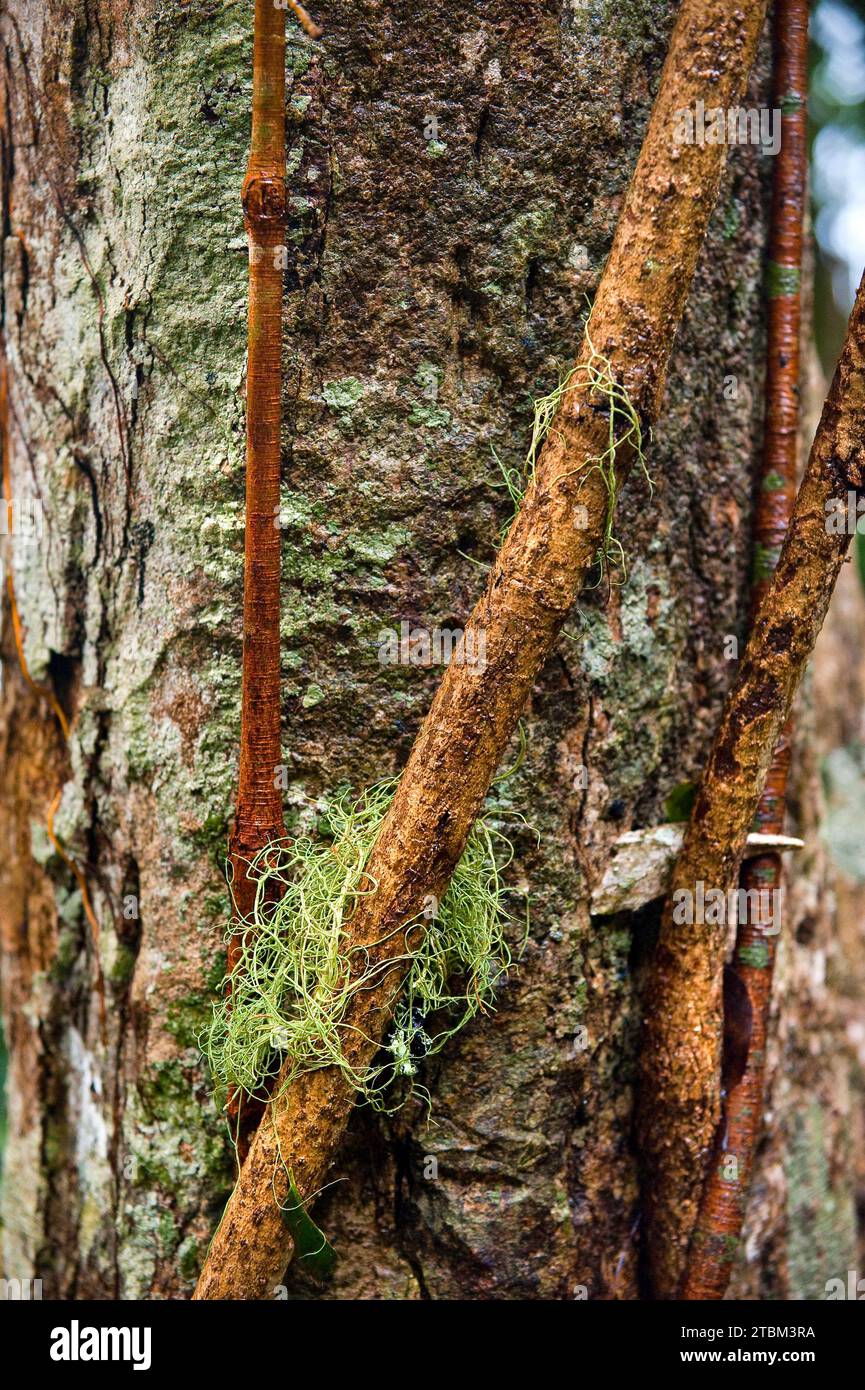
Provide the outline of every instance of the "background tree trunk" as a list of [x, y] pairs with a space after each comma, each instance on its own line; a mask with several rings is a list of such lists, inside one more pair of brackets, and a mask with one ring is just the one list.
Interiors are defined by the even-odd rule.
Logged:
[[[4, 19], [3, 276], [12, 495], [43, 500], [42, 542], [8, 546], [31, 676], [54, 691], [73, 724], [68, 750], [47, 704], [24, 683], [4, 608], [0, 892], [3, 1010], [10, 1054], [8, 1139], [3, 1183], [5, 1275], [42, 1277], [47, 1297], [137, 1297], [188, 1294], [231, 1182], [230, 1153], [196, 1044], [223, 968], [228, 903], [220, 868], [233, 802], [239, 726], [246, 263], [240, 197], [249, 134], [252, 5], [225, 0], [8, 0]], [[288, 831], [314, 820], [316, 801], [346, 779], [359, 788], [400, 769], [440, 672], [378, 662], [381, 630], [462, 626], [510, 508], [491, 449], [516, 467], [529, 441], [533, 397], [551, 390], [579, 341], [577, 322], [596, 286], [655, 91], [675, 6], [650, 0], [572, 0], [571, 5], [340, 3], [320, 13], [327, 35], [317, 46], [288, 23], [289, 262], [285, 294], [283, 533], [283, 736]], [[699, 770], [733, 669], [726, 637], [744, 632], [750, 545], [751, 472], [761, 437], [764, 329], [761, 278], [771, 160], [734, 148], [671, 370], [665, 414], [650, 454], [655, 496], [634, 476], [620, 500], [617, 527], [629, 559], [627, 584], [588, 591], [526, 709], [527, 759], [500, 791], [513, 809], [514, 887], [531, 891], [531, 940], [494, 1017], [480, 1018], [423, 1071], [433, 1114], [413, 1105], [389, 1120], [360, 1110], [316, 1216], [340, 1254], [325, 1288], [292, 1267], [285, 1289], [301, 1297], [634, 1298], [638, 1294], [637, 1182], [631, 1128], [641, 983], [658, 911], [591, 919], [587, 899], [622, 831], [666, 820], [665, 797]], [[826, 1280], [855, 1267], [856, 1195], [865, 1193], [862, 1110], [865, 966], [855, 868], [835, 882], [822, 835], [821, 751], [860, 739], [865, 673], [850, 673], [865, 634], [861, 598], [850, 567], [796, 719], [800, 746], [790, 824], [808, 840], [796, 863], [781, 947], [766, 1129], [735, 1291], [743, 1297], [821, 1298]], [[108, 1026], [100, 1031], [95, 950], [75, 880], [45, 834], [46, 811], [62, 786], [56, 831], [86, 872], [100, 931]], [[846, 786], [838, 757], [829, 789], [836, 812]], [[751, 86], [755, 106], [767, 90], [767, 51]]]

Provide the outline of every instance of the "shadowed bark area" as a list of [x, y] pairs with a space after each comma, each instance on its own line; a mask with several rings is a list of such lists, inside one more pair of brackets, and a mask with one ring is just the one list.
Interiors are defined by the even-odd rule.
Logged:
[[[19, 676], [4, 621], [2, 864], [3, 997], [12, 1057], [4, 1235], [8, 1275], [41, 1274], [47, 1294], [188, 1294], [231, 1181], [229, 1152], [195, 1043], [223, 968], [228, 903], [219, 870], [236, 791], [241, 656], [246, 250], [240, 207], [251, 111], [251, 6], [224, 3], [33, 6], [14, 0], [1, 24], [7, 87], [4, 126], [4, 323], [9, 357], [12, 479], [44, 500], [43, 543], [15, 553], [15, 579], [31, 672], [58, 690], [73, 722], [69, 760]], [[286, 825], [314, 824], [317, 798], [347, 778], [359, 787], [402, 767], [441, 672], [378, 662], [382, 630], [463, 626], [510, 510], [489, 445], [512, 467], [526, 454], [534, 397], [550, 391], [576, 351], [578, 318], [597, 285], [655, 93], [675, 7], [651, 2], [563, 9], [496, 2], [459, 13], [439, 5], [330, 7], [317, 45], [288, 24], [288, 246], [284, 307], [282, 671]], [[532, 890], [531, 941], [492, 1018], [479, 1019], [420, 1075], [434, 1096], [431, 1120], [413, 1107], [388, 1120], [359, 1111], [316, 1217], [340, 1255], [326, 1287], [293, 1267], [284, 1287], [290, 1297], [635, 1297], [637, 1189], [630, 1136], [640, 983], [656, 913], [591, 922], [587, 896], [620, 832], [664, 820], [664, 797], [700, 770], [732, 671], [723, 640], [745, 624], [752, 460], [760, 440], [764, 316], [760, 285], [770, 162], [745, 146], [732, 151], [671, 370], [652, 455], [655, 498], [636, 477], [623, 488], [617, 526], [630, 560], [625, 587], [587, 591], [528, 698], [526, 763], [503, 789], [513, 808], [514, 885]], [[796, 925], [813, 918], [811, 939], [782, 948], [773, 1129], [758, 1167], [740, 1290], [814, 1295], [852, 1264], [853, 1186], [842, 1118], [853, 1082], [836, 985], [814, 983], [831, 928], [831, 900], [802, 887]], [[45, 811], [62, 785], [58, 830], [88, 877], [101, 929], [110, 1039], [103, 1048], [87, 965], [89, 941], [72, 877], [45, 843]], [[814, 796], [808, 791], [800, 818], [814, 828], [808, 884], [823, 882]], [[765, 65], [753, 80], [749, 105], [766, 89]]]

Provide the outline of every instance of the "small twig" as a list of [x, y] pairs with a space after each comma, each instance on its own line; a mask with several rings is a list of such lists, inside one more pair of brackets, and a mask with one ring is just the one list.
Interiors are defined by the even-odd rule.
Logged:
[[728, 695], [673, 878], [672, 897], [664, 912], [650, 986], [641, 1052], [639, 1131], [645, 1173], [643, 1208], [650, 1278], [657, 1297], [676, 1297], [697, 1215], [700, 1194], [720, 1115], [722, 979], [727, 923], [694, 919], [674, 910], [674, 903], [696, 902], [700, 892], [711, 887], [725, 893], [733, 885], [775, 748], [823, 620], [851, 538], [849, 528], [832, 522], [838, 508], [846, 509], [849, 493], [865, 487], [865, 280], [864, 276], [773, 580], [759, 608], [736, 681]]
[[325, 30], [312, 19], [302, 4], [298, 3], [298, 0], [287, 0], [288, 6], [292, 11], [304, 31], [313, 39], [319, 39], [323, 34]]

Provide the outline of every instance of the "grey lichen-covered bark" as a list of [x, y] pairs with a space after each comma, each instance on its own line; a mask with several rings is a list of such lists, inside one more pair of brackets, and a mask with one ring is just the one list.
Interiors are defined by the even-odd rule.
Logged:
[[[232, 806], [239, 722], [246, 263], [239, 198], [249, 134], [252, 6], [232, 0], [9, 1], [2, 25], [6, 89], [3, 281], [12, 494], [43, 500], [43, 541], [10, 550], [31, 677], [55, 690], [73, 725], [69, 747], [20, 673], [6, 605], [3, 632], [2, 986], [10, 1064], [10, 1127], [3, 1187], [6, 1275], [39, 1275], [52, 1296], [159, 1296], [188, 1293], [232, 1178], [229, 1152], [196, 1043], [222, 970], [227, 900], [219, 865]], [[289, 25], [289, 265], [286, 277], [283, 538], [284, 754], [288, 829], [313, 821], [319, 799], [345, 780], [359, 787], [399, 770], [437, 680], [437, 670], [378, 661], [382, 629], [460, 627], [510, 509], [496, 459], [518, 466], [531, 432], [532, 398], [554, 387], [603, 264], [659, 74], [674, 5], [648, 0], [535, 7], [503, 0], [458, 11], [424, 0], [409, 7], [329, 5], [318, 46]], [[746, 606], [751, 463], [760, 438], [763, 328], [760, 286], [769, 159], [734, 149], [673, 366], [664, 419], [650, 452], [655, 495], [636, 477], [619, 500], [617, 527], [628, 556], [627, 583], [588, 591], [526, 709], [527, 758], [500, 790], [517, 853], [510, 881], [531, 896], [530, 942], [492, 1017], [480, 1018], [421, 1074], [433, 1100], [386, 1119], [361, 1109], [316, 1215], [340, 1254], [324, 1288], [295, 1267], [277, 1297], [635, 1297], [638, 1190], [630, 1132], [641, 971], [651, 945], [655, 912], [591, 920], [587, 898], [619, 833], [665, 820], [664, 798], [698, 769], [731, 674], [729, 635], [741, 635]], [[793, 823], [811, 835], [796, 891], [796, 925], [782, 953], [776, 1080], [740, 1285], [743, 1294], [815, 1297], [853, 1261], [853, 1152], [841, 1112], [855, 1076], [840, 1026], [865, 974], [851, 944], [845, 986], [818, 977], [834, 924], [822, 877], [813, 753]], [[55, 830], [85, 871], [101, 931], [94, 943], [75, 880], [46, 835], [46, 812], [62, 787]], [[108, 1003], [104, 1036], [97, 1001], [97, 949]]]

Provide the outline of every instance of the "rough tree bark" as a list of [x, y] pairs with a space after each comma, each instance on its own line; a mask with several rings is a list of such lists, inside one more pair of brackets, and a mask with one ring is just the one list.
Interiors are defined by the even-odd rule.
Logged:
[[[0, 896], [4, 1020], [12, 1055], [4, 1207], [5, 1274], [38, 1274], [57, 1296], [188, 1294], [231, 1180], [230, 1155], [195, 1044], [223, 965], [227, 901], [218, 865], [233, 807], [239, 733], [246, 261], [239, 199], [249, 136], [252, 6], [236, 3], [10, 2], [3, 20], [4, 322], [9, 368], [12, 491], [44, 500], [42, 543], [14, 549], [14, 578], [32, 676], [55, 690], [73, 726], [68, 753], [46, 708], [21, 679], [4, 614]], [[347, 778], [360, 787], [401, 767], [440, 672], [378, 663], [382, 628], [462, 626], [507, 511], [490, 445], [511, 465], [525, 453], [533, 396], [549, 391], [576, 348], [576, 320], [604, 262], [660, 72], [675, 6], [646, 0], [560, 7], [499, 2], [454, 10], [423, 0], [411, 7], [331, 5], [320, 45], [288, 25], [288, 263], [285, 291], [282, 670], [286, 824], [306, 824], [320, 795]], [[665, 796], [700, 769], [732, 671], [723, 640], [745, 628], [752, 461], [759, 449], [763, 326], [760, 288], [770, 162], [746, 146], [733, 151], [671, 370], [664, 417], [653, 447], [654, 501], [636, 478], [622, 495], [618, 526], [630, 558], [627, 586], [587, 593], [527, 704], [528, 759], [504, 789], [515, 810], [513, 884], [532, 890], [531, 941], [492, 1018], [480, 1019], [427, 1070], [433, 1120], [413, 1108], [387, 1121], [360, 1110], [318, 1219], [341, 1256], [324, 1289], [293, 1267], [284, 1291], [311, 1297], [636, 1297], [636, 1178], [631, 1138], [639, 996], [658, 913], [590, 920], [586, 899], [621, 831], [662, 821]], [[865, 983], [853, 886], [827, 895], [813, 740], [800, 766], [791, 824], [809, 840], [794, 885], [796, 934], [781, 945], [767, 1128], [735, 1293], [811, 1297], [854, 1264], [857, 1147], [847, 1118], [857, 1077], [843, 1030]], [[45, 812], [62, 786], [56, 830], [89, 876], [109, 1000], [107, 1046], [101, 1041], [89, 939], [74, 879], [45, 838]], [[846, 692], [829, 680], [827, 727], [854, 737]], [[861, 620], [849, 585], [841, 641]], [[767, 90], [765, 53], [748, 104]]]
[[[761, 0], [731, 14], [725, 0], [682, 0], [641, 150], [568, 385], [534, 461], [534, 472], [465, 627], [465, 645], [472, 652], [485, 642], [485, 665], [454, 660], [446, 671], [412, 748], [365, 868], [373, 889], [358, 903], [347, 926], [346, 937], [380, 973], [375, 986], [356, 990], [342, 1020], [343, 1048], [356, 1072], [364, 1072], [385, 1040], [405, 972], [398, 963], [408, 947], [407, 924], [418, 919], [418, 933], [424, 933], [423, 905], [444, 894], [534, 685], [594, 567], [602, 579], [616, 559], [604, 559], [605, 538], [612, 534], [611, 499], [621, 493], [636, 448], [635, 431], [648, 440], [658, 417], [670, 357], [719, 187], [727, 146], [701, 139], [685, 146], [677, 136], [683, 110], [737, 107], [753, 65], [767, 7]], [[256, 1298], [273, 1285], [285, 1267], [291, 1245], [282, 1210], [293, 1172], [301, 1200], [310, 1201], [326, 1183], [356, 1099], [339, 1067], [322, 1067], [286, 1087], [293, 1061], [286, 1058], [273, 1102], [250, 1148], [196, 1289], [195, 1298]], [[617, 416], [607, 390], [616, 390], [628, 407]]]

